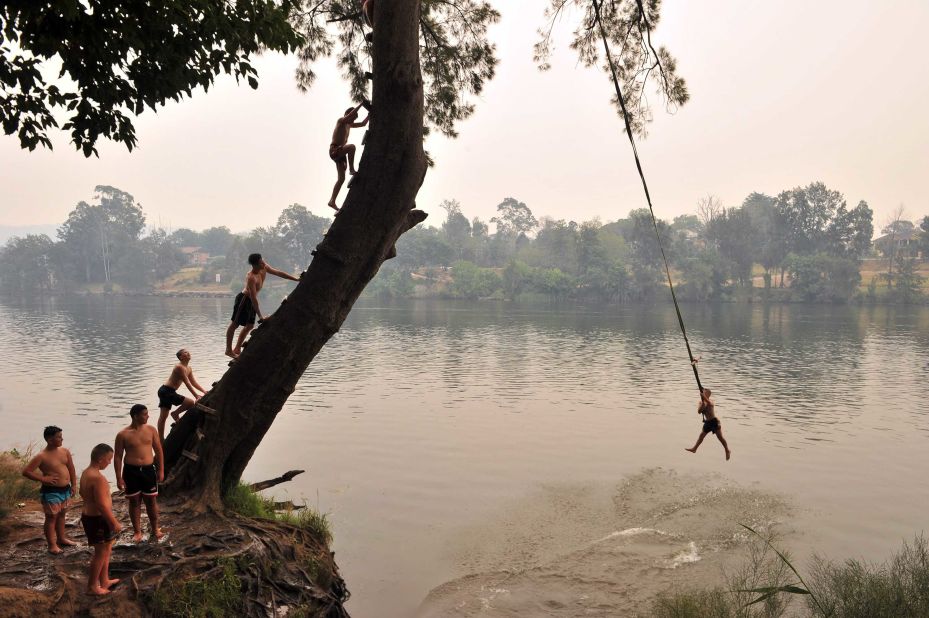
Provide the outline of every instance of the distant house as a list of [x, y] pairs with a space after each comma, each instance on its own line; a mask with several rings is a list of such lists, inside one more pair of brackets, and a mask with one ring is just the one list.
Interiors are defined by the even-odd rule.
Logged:
[[[918, 247], [920, 235], [920, 230], [914, 228], [898, 230], [895, 234], [886, 234], [879, 237], [874, 240], [873, 244], [884, 257], [890, 257], [891, 253], [894, 255], [901, 255], [909, 257], [921, 257]], [[891, 239], [893, 239], [893, 249], [892, 251]]]
[[180, 250], [185, 256], [187, 265], [200, 266], [205, 266], [211, 257], [209, 252], [200, 247], [181, 247]]

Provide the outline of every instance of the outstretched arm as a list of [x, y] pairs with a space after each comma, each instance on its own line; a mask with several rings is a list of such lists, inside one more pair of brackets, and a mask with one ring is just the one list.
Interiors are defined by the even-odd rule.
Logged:
[[353, 128], [357, 128], [366, 126], [369, 122], [370, 116], [366, 116], [366, 117], [363, 121], [355, 123], [354, 123], [350, 126]]
[[[196, 388], [204, 394], [206, 394], [206, 390], [198, 383], [194, 375], [192, 369], [189, 374], [189, 382], [193, 384]], [[190, 384], [188, 384], [188, 388], [190, 388]], [[192, 393], [194, 391], [191, 389]]]
[[267, 272], [276, 276], [293, 281], [299, 281], [299, 278], [295, 276], [285, 272], [278, 270], [274, 268], [269, 265], [266, 265]]

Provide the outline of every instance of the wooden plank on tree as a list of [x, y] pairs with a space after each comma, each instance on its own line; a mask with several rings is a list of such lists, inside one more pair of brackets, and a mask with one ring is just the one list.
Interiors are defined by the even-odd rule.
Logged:
[[217, 410], [209, 407], [199, 402], [195, 403], [195, 408], [207, 414], [212, 415], [217, 415]]

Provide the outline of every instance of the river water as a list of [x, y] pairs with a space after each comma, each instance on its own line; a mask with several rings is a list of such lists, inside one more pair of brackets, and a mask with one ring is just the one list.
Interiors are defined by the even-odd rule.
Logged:
[[[925, 528], [929, 511], [929, 380], [929, 310], [920, 308], [729, 305], [684, 305], [683, 310], [704, 383], [712, 389], [733, 455], [728, 463], [712, 434], [696, 455], [684, 451], [699, 435], [696, 389], [672, 308], [665, 305], [592, 308], [422, 301], [358, 304], [344, 326], [311, 365], [246, 471], [249, 481], [269, 478], [296, 467], [308, 472], [274, 491], [277, 497], [305, 500], [331, 517], [337, 561], [353, 595], [348, 607], [356, 618], [425, 615], [614, 615], [647, 610], [647, 597], [702, 568], [708, 581], [719, 577], [738, 522], [779, 526], [802, 564], [814, 553], [881, 560]], [[134, 402], [156, 407], [155, 391], [168, 375], [177, 348], [188, 347], [198, 380], [206, 386], [226, 370], [223, 337], [232, 300], [76, 297], [0, 302], [0, 347], [6, 354], [0, 378], [1, 449], [40, 441], [44, 424], [59, 424], [79, 466], [97, 441], [111, 442]], [[629, 573], [647, 576], [637, 598], [623, 592]]]

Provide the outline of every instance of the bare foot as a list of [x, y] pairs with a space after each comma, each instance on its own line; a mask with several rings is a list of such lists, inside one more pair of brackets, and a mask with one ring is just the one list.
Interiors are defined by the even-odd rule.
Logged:
[[157, 528], [159, 529], [153, 531], [149, 538], [151, 541], [153, 538], [157, 541], [162, 539], [165, 535], [165, 531], [161, 528]]
[[141, 542], [143, 540], [143, 536], [141, 532], [137, 532], [133, 534], [132, 540], [137, 543]]
[[237, 358], [238, 354], [236, 354], [233, 350], [229, 349], [225, 350], [225, 355], [230, 357], [234, 359]]
[[112, 588], [118, 584], [121, 580], [118, 578], [113, 578], [101, 582], [102, 588], [108, 589]]
[[339, 210], [339, 208], [337, 206], [334, 201], [330, 201], [327, 205], [334, 210], [338, 212]]
[[697, 448], [685, 448], [685, 450], [690, 452], [692, 453], [696, 453]]
[[57, 555], [62, 553], [62, 549], [56, 545], [54, 546], [50, 546], [48, 550], [50, 554]]
[[726, 452], [726, 459], [727, 461], [730, 460], [731, 455], [731, 451], [727, 449]]
[[349, 173], [350, 175], [354, 176], [357, 172], [357, 170], [351, 169], [350, 168]]
[[241, 348], [235, 348], [233, 351], [234, 356], [231, 358], [236, 359], [241, 355]]
[[68, 538], [59, 538], [58, 542], [59, 546], [68, 546], [66, 547], [76, 546], [77, 544], [76, 542]]
[[98, 587], [92, 587], [87, 590], [87, 594], [93, 596], [103, 596], [111, 593], [109, 590], [96, 586]]
[[171, 416], [174, 421], [179, 421], [181, 416], [179, 412], [176, 410], [170, 413]]

